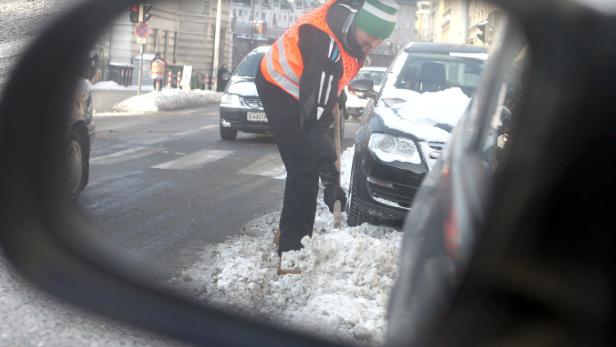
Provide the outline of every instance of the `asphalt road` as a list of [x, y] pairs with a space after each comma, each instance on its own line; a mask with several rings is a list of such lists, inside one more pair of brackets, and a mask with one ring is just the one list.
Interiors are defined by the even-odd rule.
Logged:
[[[217, 105], [213, 105], [205, 109], [187, 110], [157, 115], [95, 117], [97, 128], [96, 142], [91, 155], [91, 174], [89, 186], [83, 191], [78, 203], [85, 217], [96, 227], [89, 231], [101, 246], [109, 248], [119, 263], [159, 281], [164, 281], [178, 275], [180, 270], [196, 262], [204, 245], [223, 241], [227, 238], [242, 232], [242, 227], [256, 218], [279, 211], [285, 181], [279, 177], [285, 173], [276, 146], [271, 136], [240, 133], [236, 141], [222, 141], [219, 136]], [[352, 146], [352, 136], [357, 127], [357, 123], [348, 122], [344, 145]]]

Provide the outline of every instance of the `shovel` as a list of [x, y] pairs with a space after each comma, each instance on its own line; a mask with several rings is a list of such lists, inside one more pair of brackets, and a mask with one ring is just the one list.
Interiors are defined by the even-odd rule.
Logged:
[[[340, 134], [341, 130], [340, 125], [340, 112], [338, 103], [336, 103], [333, 108], [334, 128], [334, 140], [337, 157], [336, 164], [337, 169], [340, 174], [341, 168], [341, 143]], [[334, 229], [340, 229], [342, 224], [341, 215], [341, 201], [337, 200], [334, 204]]]

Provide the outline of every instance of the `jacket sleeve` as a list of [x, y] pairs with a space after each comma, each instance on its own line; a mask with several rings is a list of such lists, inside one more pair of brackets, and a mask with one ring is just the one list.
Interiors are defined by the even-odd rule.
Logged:
[[304, 144], [317, 160], [322, 183], [326, 186], [340, 183], [340, 174], [335, 164], [337, 156], [332, 139], [326, 134], [333, 123], [332, 109], [338, 103], [338, 84], [343, 71], [341, 56], [335, 41], [326, 34], [319, 30], [310, 26], [304, 26], [300, 31], [300, 48], [304, 65], [304, 69], [300, 82], [300, 122], [304, 138]]
[[343, 72], [341, 55], [335, 41], [322, 31], [308, 25], [300, 28], [300, 47], [304, 68], [300, 82], [300, 111], [302, 129], [305, 134], [318, 124], [321, 119], [326, 123], [332, 123], [331, 111], [338, 100], [338, 84]]

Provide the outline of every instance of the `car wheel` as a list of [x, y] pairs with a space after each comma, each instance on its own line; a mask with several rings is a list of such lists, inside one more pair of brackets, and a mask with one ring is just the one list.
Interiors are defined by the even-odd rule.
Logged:
[[355, 188], [357, 183], [356, 178], [354, 174], [355, 168], [355, 157], [353, 160], [349, 189], [349, 194], [347, 206], [347, 224], [350, 226], [356, 226], [360, 225], [366, 221], [366, 219], [357, 203], [357, 199], [354, 195]]
[[235, 140], [237, 136], [238, 131], [236, 129], [224, 127], [222, 125], [222, 119], [219, 126], [220, 130], [220, 135], [223, 140]]
[[66, 164], [67, 186], [71, 195], [74, 200], [78, 198], [83, 186], [83, 179], [85, 171], [84, 158], [84, 149], [82, 137], [76, 128], [72, 128], [69, 135], [66, 152]]

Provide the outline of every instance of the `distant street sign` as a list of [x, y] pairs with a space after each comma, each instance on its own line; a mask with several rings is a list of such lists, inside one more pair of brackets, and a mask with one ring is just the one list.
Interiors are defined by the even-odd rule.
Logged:
[[135, 33], [137, 43], [140, 44], [145, 44], [147, 43], [147, 39], [150, 33], [150, 29], [148, 25], [145, 23], [138, 23], [135, 27], [134, 33]]

